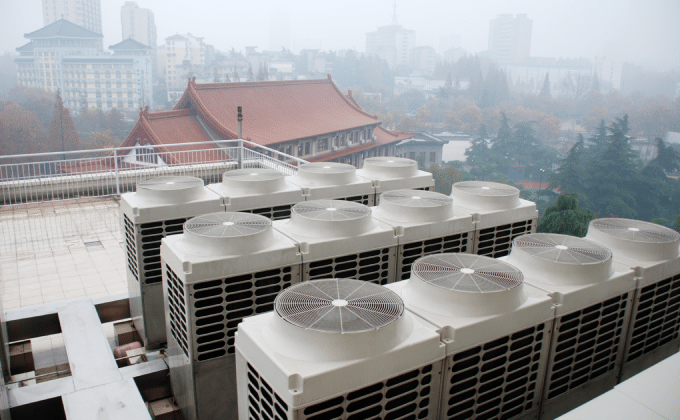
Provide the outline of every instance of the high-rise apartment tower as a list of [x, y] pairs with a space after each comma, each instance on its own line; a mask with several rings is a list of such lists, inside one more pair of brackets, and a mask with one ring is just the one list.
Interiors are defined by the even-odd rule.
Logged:
[[532, 20], [528, 18], [526, 14], [518, 14], [514, 17], [510, 14], [499, 14], [497, 18], [490, 21], [490, 25], [488, 47], [490, 57], [496, 61], [502, 63], [521, 63], [527, 61], [530, 55], [532, 24]]
[[98, 34], [102, 34], [101, 0], [42, 0], [44, 25], [46, 26], [62, 18], [85, 28]]

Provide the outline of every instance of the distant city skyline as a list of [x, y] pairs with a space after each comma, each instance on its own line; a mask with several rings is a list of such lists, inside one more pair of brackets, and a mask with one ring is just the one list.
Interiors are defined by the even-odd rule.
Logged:
[[[484, 0], [475, 3], [449, 2], [431, 0], [403, 1], [397, 3], [398, 22], [405, 28], [416, 31], [416, 46], [429, 45], [439, 50], [441, 36], [460, 35], [460, 46], [473, 54], [487, 50], [489, 22], [501, 13], [526, 13], [533, 21], [532, 56], [569, 58], [605, 56], [619, 61], [645, 62], [648, 66], [661, 69], [680, 68], [680, 26], [677, 21], [680, 14], [680, 2], [673, 0], [625, 0], [621, 1], [605, 0], [593, 4], [584, 0], [566, 3], [555, 1], [540, 2], [525, 0], [518, 1]], [[243, 51], [246, 45], [257, 45], [260, 51], [269, 49], [270, 15], [282, 7], [281, 3], [267, 0], [250, 3], [226, 4], [212, 0], [179, 4], [164, 2], [160, 0], [138, 0], [139, 7], [149, 9], [155, 14], [159, 41], [177, 33], [193, 33], [224, 52], [233, 49]], [[392, 0], [365, 2], [354, 0], [338, 3], [322, 3], [305, 0], [292, 0], [286, 3], [290, 26], [290, 45], [294, 53], [305, 47], [326, 50], [353, 49], [365, 51], [365, 34], [392, 22]], [[24, 43], [23, 35], [43, 27], [42, 0], [5, 0], [0, 11], [0, 52], [13, 51]], [[125, 0], [102, 1], [104, 47], [121, 42], [120, 10]]]

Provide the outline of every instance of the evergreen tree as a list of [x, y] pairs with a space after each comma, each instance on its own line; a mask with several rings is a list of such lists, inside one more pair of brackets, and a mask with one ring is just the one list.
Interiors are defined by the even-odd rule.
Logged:
[[544, 216], [538, 221], [537, 231], [543, 233], [556, 233], [580, 237], [585, 236], [588, 230], [589, 222], [596, 218], [593, 211], [578, 206], [577, 194], [571, 194], [564, 194], [559, 196], [555, 205], [546, 209]]
[[250, 65], [248, 70], [247, 81], [247, 82], [251, 82], [254, 81], [254, 77], [252, 67], [252, 65]]
[[575, 193], [583, 197], [585, 188], [582, 177], [583, 173], [584, 137], [579, 133], [577, 144], [576, 142], [567, 155], [562, 161], [560, 166], [550, 181], [550, 185], [552, 189], [559, 188], [564, 193]]
[[264, 72], [262, 64], [261, 63], [258, 70], [257, 79], [255, 80], [260, 81], [264, 81]]
[[667, 173], [671, 173], [680, 170], [680, 154], [674, 149], [670, 146], [666, 146], [663, 140], [656, 137], [657, 155], [650, 163], [654, 163], [658, 165]]
[[595, 92], [599, 93], [600, 91], [599, 79], [597, 75], [597, 73], [593, 73], [590, 90], [593, 92]]
[[52, 151], [63, 151], [78, 150], [82, 148], [80, 141], [75, 130], [74, 124], [68, 109], [64, 107], [62, 99], [58, 89], [54, 101], [53, 117], [49, 126], [48, 149]]
[[[233, 77], [235, 82], [240, 82], [240, 78], [238, 73], [236, 64], [234, 64]], [[233, 48], [232, 49], [233, 51]]]
[[224, 82], [226, 83], [230, 83], [231, 81], [228, 73], [229, 72], [225, 73], [225, 78]]
[[546, 75], [544, 81], [543, 86], [539, 94], [539, 96], [544, 97], [551, 97], [551, 93], [549, 77], [549, 73], [546, 73]]

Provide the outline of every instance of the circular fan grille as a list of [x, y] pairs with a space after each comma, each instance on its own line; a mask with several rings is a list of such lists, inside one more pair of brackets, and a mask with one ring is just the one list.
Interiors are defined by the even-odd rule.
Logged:
[[356, 170], [352, 165], [334, 162], [316, 162], [310, 163], [303, 164], [299, 166], [299, 171], [310, 173], [335, 174], [342, 174], [352, 172]]
[[499, 183], [478, 181], [462, 181], [454, 184], [453, 188], [469, 194], [483, 196], [510, 196], [518, 194], [519, 190], [515, 187]]
[[564, 264], [583, 265], [601, 263], [611, 259], [612, 255], [608, 249], [594, 242], [576, 237], [557, 234], [530, 234], [521, 236], [513, 240], [513, 249], [516, 248], [534, 257], [548, 261]]
[[247, 182], [252, 181], [270, 181], [282, 178], [285, 176], [281, 172], [271, 169], [262, 169], [259, 168], [255, 169], [240, 169], [226, 172], [222, 175], [224, 180], [245, 181]]
[[147, 189], [159, 191], [170, 191], [198, 187], [204, 185], [203, 180], [199, 178], [186, 176], [165, 176], [161, 177], [151, 178], [137, 183], [137, 187]]
[[215, 213], [199, 216], [191, 219], [186, 222], [184, 228], [186, 232], [190, 232], [196, 235], [217, 238], [241, 237], [256, 234], [265, 231], [271, 227], [271, 220], [263, 216], [247, 213], [225, 212], [223, 213]]
[[647, 222], [628, 219], [612, 218], [596, 219], [590, 223], [590, 227], [607, 235], [618, 238], [637, 242], [652, 243], [662, 243], [675, 242], [680, 240], [680, 234], [674, 230], [655, 224]]
[[275, 309], [278, 315], [289, 323], [304, 329], [332, 333], [355, 333], [378, 329], [392, 323], [402, 316], [404, 309], [404, 304], [398, 295], [390, 290], [373, 283], [350, 279], [325, 279], [304, 282], [290, 287], [279, 294], [275, 301]]
[[396, 190], [381, 194], [381, 200], [387, 201], [401, 206], [412, 207], [441, 207], [453, 204], [453, 198], [438, 193], [416, 190]]
[[370, 208], [361, 204], [352, 202], [337, 200], [314, 200], [295, 204], [292, 209], [293, 213], [304, 218], [318, 220], [328, 221], [355, 220], [368, 216], [371, 212]]
[[468, 254], [449, 253], [422, 257], [413, 264], [412, 273], [422, 280], [434, 286], [454, 291], [480, 293], [489, 293], [505, 291], [519, 286], [523, 280], [523, 275], [518, 269], [506, 263], [487, 257]]
[[364, 164], [366, 165], [382, 167], [388, 167], [392, 168], [397, 167], [412, 167], [417, 165], [417, 162], [413, 160], [405, 158], [391, 157], [372, 157], [364, 160]]

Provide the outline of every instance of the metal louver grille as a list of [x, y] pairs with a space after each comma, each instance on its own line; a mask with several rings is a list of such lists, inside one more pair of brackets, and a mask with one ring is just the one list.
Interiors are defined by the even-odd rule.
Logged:
[[124, 225], [126, 241], [126, 250], [128, 267], [130, 271], [133, 275], [136, 281], [139, 282], [138, 266], [139, 268], [136, 242], [135, 238], [136, 238], [135, 226], [130, 220], [127, 215], [123, 215], [124, 217]]
[[281, 318], [294, 325], [304, 329], [332, 333], [354, 333], [378, 329], [392, 323], [402, 316], [404, 309], [404, 304], [397, 294], [390, 290], [370, 283], [352, 279], [326, 279], [301, 283], [284, 291], [276, 297], [275, 306], [276, 312]]
[[551, 347], [553, 351], [548, 369], [546, 383], [547, 399], [552, 399], [562, 395], [573, 389], [580, 387], [616, 368], [619, 350], [623, 344], [622, 332], [630, 309], [628, 293], [557, 318], [555, 325], [555, 333]]
[[465, 253], [470, 251], [468, 241], [469, 233], [465, 233], [408, 243], [399, 246], [397, 272], [397, 280], [404, 280], [410, 278], [412, 264], [420, 257], [433, 254], [448, 253]]
[[674, 340], [678, 339], [680, 327], [680, 274], [674, 276], [642, 288], [634, 303], [632, 327], [631, 326], [624, 358], [625, 362], [630, 362]]
[[540, 324], [470, 349], [455, 354], [446, 358], [447, 364], [444, 385], [443, 401], [440, 418], [453, 419], [511, 419], [529, 410], [538, 408], [541, 395], [541, 388], [547, 362], [550, 325]]
[[611, 251], [605, 247], [594, 242], [572, 236], [538, 233], [519, 238], [513, 242], [513, 246], [534, 257], [542, 260], [564, 264], [569, 264], [580, 265], [604, 262], [612, 258]]
[[376, 250], [355, 254], [351, 254], [312, 262], [304, 264], [304, 280], [310, 280], [326, 278], [352, 278], [384, 285], [393, 281], [393, 270], [395, 270], [396, 262], [395, 248], [384, 248]]
[[138, 244], [139, 266], [139, 280], [145, 284], [160, 283], [162, 280], [162, 273], [160, 253], [161, 240], [165, 237], [183, 232], [183, 225], [187, 218], [175, 219], [141, 224], [136, 226], [138, 237], [135, 242]]
[[511, 244], [513, 239], [519, 236], [530, 233], [535, 231], [535, 220], [527, 220], [499, 226], [483, 229], [477, 232], [475, 242], [476, 254], [497, 258], [508, 255], [510, 251]]
[[362, 204], [369, 206], [373, 204], [370, 196], [368, 195], [360, 195], [356, 196], [353, 196], [334, 198], [334, 200], [338, 200], [345, 201], [354, 202]]
[[367, 206], [358, 206], [355, 204], [340, 203], [332, 200], [313, 200], [315, 201], [304, 202], [296, 204], [292, 210], [293, 213], [307, 219], [330, 221], [340, 221], [361, 219], [370, 215], [371, 211]]
[[167, 292], [169, 304], [169, 313], [171, 328], [171, 333], [176, 342], [180, 345], [186, 357], [188, 357], [187, 321], [186, 316], [186, 304], [184, 286], [172, 269], [166, 265], [167, 285]]
[[299, 279], [299, 266], [288, 266], [258, 272], [239, 275], [223, 279], [210, 280], [192, 285], [191, 306], [193, 337], [192, 342], [196, 361], [203, 361], [234, 353], [234, 336], [238, 325], [244, 317], [273, 310], [273, 303], [278, 293], [292, 284], [294, 280]]
[[192, 218], [187, 222], [185, 227], [186, 231], [202, 236], [209, 237], [220, 238], [239, 237], [247, 235], [253, 235], [265, 231], [271, 227], [271, 220], [246, 213], [230, 212], [224, 212], [222, 213], [214, 213]]
[[297, 410], [295, 419], [306, 420], [324, 420], [341, 419], [345, 420], [372, 419], [378, 418], [386, 420], [407, 419], [423, 419], [434, 418], [436, 392], [432, 391], [431, 386], [437, 387], [439, 377], [436, 369], [431, 364], [422, 367], [348, 393]]
[[256, 420], [286, 420], [290, 418], [288, 415], [288, 406], [281, 398], [250, 364], [247, 364], [248, 390], [248, 411], [249, 419]]
[[291, 209], [294, 204], [285, 205], [273, 207], [268, 207], [250, 210], [243, 210], [243, 212], [246, 212], [261, 215], [269, 218], [273, 220], [279, 220], [283, 219], [290, 218], [291, 213]]

